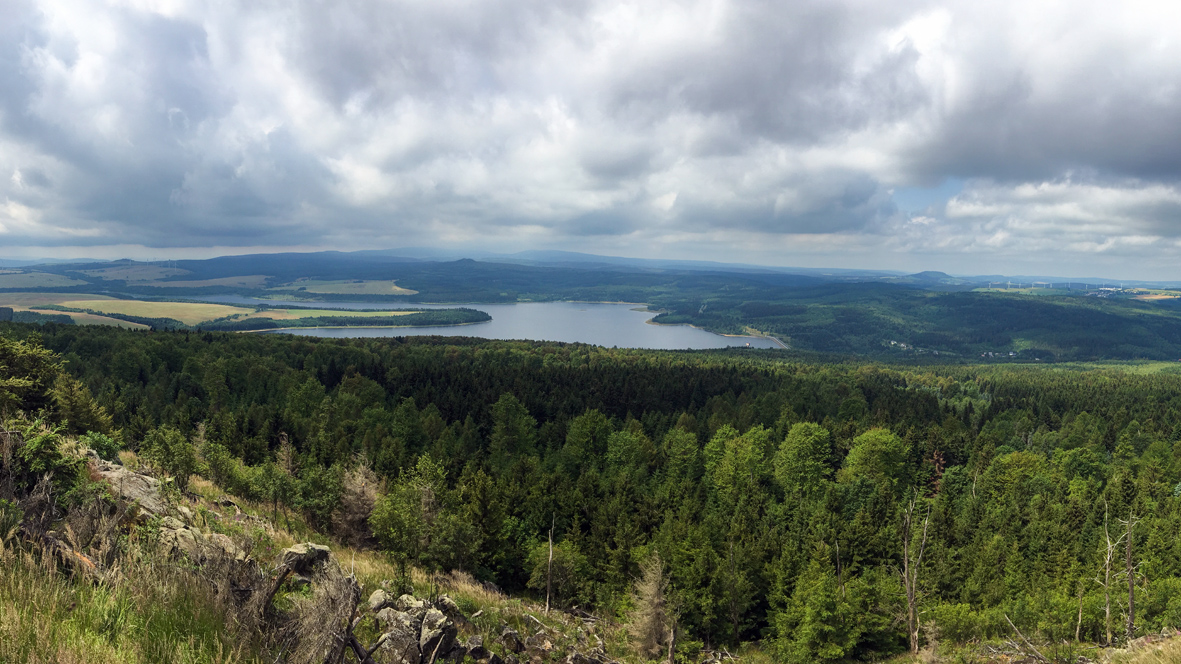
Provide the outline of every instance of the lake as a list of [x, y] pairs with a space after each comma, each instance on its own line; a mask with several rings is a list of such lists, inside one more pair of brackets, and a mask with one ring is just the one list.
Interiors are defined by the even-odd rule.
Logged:
[[295, 328], [272, 332], [308, 336], [340, 338], [412, 336], [430, 335], [461, 336], [503, 340], [527, 340], [587, 343], [607, 347], [657, 349], [703, 349], [732, 347], [781, 348], [774, 340], [758, 337], [728, 337], [687, 326], [652, 325], [646, 322], [656, 315], [635, 304], [556, 302], [501, 304], [456, 304], [436, 305], [389, 303], [334, 302], [330, 303], [265, 300], [235, 296], [215, 296], [194, 299], [232, 304], [306, 307], [346, 309], [415, 308], [444, 308], [465, 307], [483, 311], [492, 316], [492, 321], [472, 325], [404, 328]]

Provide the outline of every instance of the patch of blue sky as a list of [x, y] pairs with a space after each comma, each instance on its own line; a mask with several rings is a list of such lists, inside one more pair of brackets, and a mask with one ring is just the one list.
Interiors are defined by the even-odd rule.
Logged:
[[949, 178], [944, 179], [937, 187], [895, 187], [892, 193], [893, 200], [900, 211], [913, 215], [925, 213], [933, 208], [939, 209], [951, 198], [960, 193], [963, 189], [965, 181], [961, 178]]

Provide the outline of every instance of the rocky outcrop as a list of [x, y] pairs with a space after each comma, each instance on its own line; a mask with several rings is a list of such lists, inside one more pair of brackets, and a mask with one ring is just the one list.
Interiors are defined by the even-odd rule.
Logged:
[[306, 575], [312, 572], [315, 565], [327, 560], [330, 554], [330, 547], [307, 542], [295, 545], [283, 550], [281, 557], [281, 565], [296, 574]]
[[99, 459], [95, 456], [91, 461], [97, 473], [110, 485], [112, 493], [119, 498], [137, 504], [140, 509], [139, 518], [146, 518], [154, 516], [161, 517], [173, 513], [162, 493], [160, 481], [150, 476], [132, 471], [121, 465]]
[[226, 558], [241, 562], [247, 562], [250, 558], [230, 537], [219, 533], [208, 534], [169, 515], [160, 520], [160, 536], [159, 543], [165, 552], [175, 555], [183, 554], [195, 562], [202, 562], [216, 558]]
[[[470, 620], [455, 601], [443, 595], [432, 602], [406, 594], [394, 599], [382, 588], [370, 594], [367, 605], [382, 636], [374, 646], [372, 657], [374, 664], [434, 664], [472, 662], [483, 664], [523, 664], [527, 662], [565, 662], [569, 664], [606, 664], [610, 661], [600, 647], [584, 653], [570, 649], [569, 645], [558, 647], [550, 630], [534, 619], [540, 630], [523, 639], [516, 630], [505, 625], [490, 647], [483, 636], [476, 633], [472, 620], [483, 613], [478, 611]], [[470, 633], [465, 638], [461, 637], [464, 625]]]

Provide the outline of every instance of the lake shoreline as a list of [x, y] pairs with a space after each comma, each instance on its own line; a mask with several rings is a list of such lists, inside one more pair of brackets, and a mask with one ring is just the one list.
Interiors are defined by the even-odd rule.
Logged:
[[[606, 348], [639, 348], [656, 350], [717, 349], [732, 347], [782, 349], [791, 348], [774, 337], [721, 334], [692, 325], [644, 325], [661, 312], [651, 305], [641, 302], [570, 300], [546, 300], [491, 303], [461, 302], [439, 303], [410, 302], [384, 303], [386, 307], [431, 309], [457, 307], [472, 308], [489, 314], [494, 319], [479, 327], [459, 330], [457, 325], [441, 326], [400, 325], [393, 328], [382, 326], [355, 326], [272, 328], [255, 332], [338, 338], [375, 338], [383, 336], [467, 336], [492, 339], [548, 341], [594, 345]], [[372, 301], [337, 302], [292, 302], [297, 306], [340, 310], [342, 316], [352, 309], [377, 309]], [[263, 304], [252, 298], [219, 296], [200, 299], [244, 306]], [[284, 306], [280, 301], [268, 300], [265, 304], [276, 309]]]
[[400, 325], [396, 326], [382, 325], [366, 326], [362, 325], [344, 326], [296, 326], [238, 331], [242, 333], [280, 333], [290, 330], [342, 329], [346, 330], [395, 329], [412, 329], [442, 327], [458, 327], [487, 324], [493, 322], [490, 320], [469, 322], [422, 325]]
[[742, 339], [762, 339], [772, 341], [779, 345], [780, 349], [786, 350], [790, 350], [790, 347], [776, 337], [769, 335], [731, 334], [717, 332], [698, 326], [688, 323], [675, 323], [671, 324], [656, 322], [654, 317], [644, 322], [649, 325], [664, 327], [674, 327], [683, 326], [704, 331], [724, 337]]

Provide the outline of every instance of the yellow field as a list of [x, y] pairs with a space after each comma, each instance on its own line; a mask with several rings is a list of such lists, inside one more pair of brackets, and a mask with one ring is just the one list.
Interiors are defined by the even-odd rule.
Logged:
[[102, 296], [73, 293], [0, 293], [0, 306], [51, 314], [68, 314], [79, 324], [99, 324], [141, 329], [147, 326], [93, 314], [42, 310], [41, 306], [50, 304], [111, 314], [119, 314], [152, 318], [171, 318], [189, 325], [195, 325], [219, 318], [236, 315], [239, 319], [254, 318], [268, 318], [276, 320], [290, 320], [313, 317], [336, 316], [379, 317], [408, 315], [417, 311], [354, 311], [338, 309], [270, 309], [259, 311], [253, 308], [210, 303], [166, 302], [115, 299]]
[[40, 272], [25, 272], [15, 273], [9, 272], [0, 274], [0, 288], [31, 288], [54, 287], [65, 287], [85, 285], [85, 282], [59, 275]]
[[333, 294], [393, 294], [408, 295], [418, 293], [415, 291], [397, 286], [395, 281], [391, 280], [357, 281], [342, 280], [338, 281], [325, 281], [305, 279], [301, 279], [286, 285], [270, 289], [277, 291], [293, 291], [302, 289], [306, 293]]
[[[64, 314], [70, 316], [76, 324], [89, 324], [106, 325], [134, 329], [146, 329], [147, 326], [102, 316], [84, 313], [63, 312], [52, 310], [42, 309], [41, 305], [58, 304], [78, 298], [80, 294], [62, 293], [5, 293], [0, 295], [0, 307], [9, 307], [17, 311], [32, 311], [45, 314], [57, 315]], [[105, 296], [92, 296], [96, 302], [109, 301]]]
[[153, 302], [133, 300], [112, 300], [86, 299], [59, 302], [62, 306], [92, 310], [104, 313], [113, 313], [154, 318], [171, 318], [189, 325], [194, 325], [206, 321], [236, 314], [252, 314], [254, 309], [217, 304], [169, 302]]

